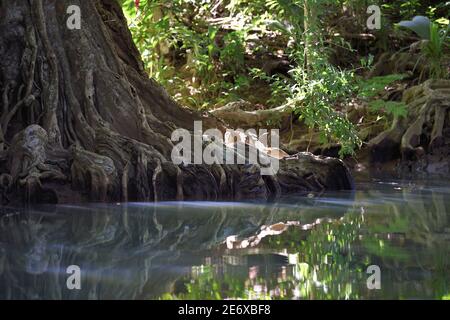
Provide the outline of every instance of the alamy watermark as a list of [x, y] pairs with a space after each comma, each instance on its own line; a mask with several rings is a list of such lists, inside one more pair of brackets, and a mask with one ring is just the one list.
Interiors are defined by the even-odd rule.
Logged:
[[66, 22], [66, 25], [69, 30], [80, 30], [81, 28], [81, 10], [79, 6], [77, 5], [72, 5], [68, 6], [66, 13], [70, 15], [69, 16]]
[[228, 129], [224, 134], [218, 129], [209, 129], [203, 132], [202, 121], [195, 121], [193, 133], [185, 129], [178, 129], [174, 131], [171, 136], [171, 140], [176, 143], [171, 154], [171, 159], [173, 163], [178, 165], [203, 164], [211, 165], [216, 164], [251, 164], [258, 165], [261, 171], [261, 175], [275, 175], [279, 169], [279, 160], [288, 154], [279, 149], [279, 129], [273, 129], [270, 130], [264, 129], [257, 130], [253, 129], [244, 130], [240, 129], [236, 130]]
[[366, 25], [369, 30], [380, 30], [381, 28], [381, 10], [379, 6], [377, 5], [370, 5], [367, 9], [367, 14], [371, 14], [367, 20]]
[[66, 279], [66, 285], [67, 289], [72, 290], [81, 290], [81, 268], [76, 265], [72, 265], [68, 267], [67, 266], [66, 273], [71, 275]]
[[[81, 30], [81, 8], [77, 5], [69, 5], [66, 12], [69, 16], [66, 22], [67, 28], [70, 30]], [[366, 22], [366, 25], [369, 30], [381, 30], [381, 8], [377, 5], [369, 5], [366, 11], [367, 14], [370, 14]], [[137, 8], [139, 5], [137, 3]]]
[[371, 290], [380, 290], [381, 288], [381, 270], [379, 266], [377, 265], [369, 265], [367, 269], [366, 273], [371, 275], [367, 278], [366, 284], [368, 289]]

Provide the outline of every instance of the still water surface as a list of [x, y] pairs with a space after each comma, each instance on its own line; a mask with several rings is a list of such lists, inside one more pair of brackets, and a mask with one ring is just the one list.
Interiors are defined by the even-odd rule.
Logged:
[[[29, 209], [0, 208], [0, 299], [222, 299], [226, 298], [267, 299], [450, 299], [450, 185], [447, 180], [429, 179], [411, 181], [371, 181], [357, 184], [357, 190], [354, 194], [343, 192], [313, 197], [292, 197], [273, 203], [201, 202], [180, 202], [42, 206]], [[81, 271], [81, 290], [69, 290], [66, 283], [69, 276], [66, 272], [70, 265], [79, 266]], [[369, 290], [367, 268], [372, 265], [380, 266], [381, 289]]]

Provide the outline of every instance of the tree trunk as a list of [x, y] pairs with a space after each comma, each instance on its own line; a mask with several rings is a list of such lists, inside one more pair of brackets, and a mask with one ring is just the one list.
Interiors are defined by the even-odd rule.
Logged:
[[[0, 110], [0, 196], [3, 203], [102, 201], [149, 201], [194, 199], [201, 200], [259, 198], [266, 199], [288, 193], [320, 192], [326, 189], [346, 189], [352, 187], [352, 180], [344, 164], [336, 159], [323, 159], [302, 153], [280, 163], [280, 172], [275, 176], [261, 176], [258, 165], [175, 165], [170, 159], [173, 144], [169, 137], [175, 128], [193, 129], [194, 120], [202, 120], [204, 129], [215, 127], [224, 130], [223, 125], [213, 117], [192, 112], [177, 105], [158, 84], [146, 75], [139, 54], [133, 42], [120, 6], [115, 0], [78, 1], [74, 0], [13, 0], [0, 2], [0, 89], [2, 106]], [[67, 9], [71, 4], [81, 7], [82, 23], [80, 30], [70, 30], [67, 26]]]

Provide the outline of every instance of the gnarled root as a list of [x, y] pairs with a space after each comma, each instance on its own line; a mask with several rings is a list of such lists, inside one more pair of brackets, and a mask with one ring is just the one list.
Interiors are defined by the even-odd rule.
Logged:
[[51, 193], [50, 197], [43, 195], [51, 191], [42, 187], [42, 182], [48, 181], [64, 183], [66, 180], [66, 176], [58, 166], [53, 163], [48, 155], [52, 154], [48, 142], [48, 136], [46, 132], [43, 128], [36, 125], [32, 125], [19, 133], [12, 140], [11, 147], [7, 153], [7, 160], [11, 169], [9, 174], [3, 174], [1, 181], [4, 190], [11, 191], [13, 186], [23, 190], [24, 202], [30, 202], [51, 201], [57, 197]]
[[448, 107], [450, 107], [450, 81], [446, 80], [429, 80], [420, 86], [411, 88], [405, 92], [404, 100], [408, 105], [409, 110], [408, 119], [414, 120], [403, 136], [401, 142], [401, 151], [404, 160], [411, 160], [411, 155], [422, 155], [425, 153], [433, 153], [437, 152], [439, 148], [445, 145], [443, 131]]
[[73, 158], [71, 169], [72, 186], [76, 189], [80, 190], [83, 192], [88, 192], [88, 199], [96, 201], [96, 200], [105, 201], [113, 196], [115, 189], [114, 185], [117, 179], [117, 174], [115, 166], [113, 162], [109, 157], [102, 156], [76, 147], [72, 148]]
[[395, 120], [393, 126], [388, 130], [382, 133], [369, 142], [369, 146], [373, 154], [387, 154], [392, 156], [387, 161], [401, 154], [402, 164], [411, 167], [418, 159], [422, 168], [428, 171], [433, 171], [437, 162], [440, 168], [445, 167], [449, 170], [448, 156], [450, 155], [450, 80], [428, 80], [422, 84], [411, 88], [405, 91], [403, 97], [403, 102], [407, 105], [408, 113], [407, 117], [400, 120]]
[[[152, 147], [108, 131], [98, 132], [97, 137], [96, 152], [92, 152], [75, 145], [71, 147], [69, 156], [63, 153], [67, 158], [56, 161], [57, 152], [50, 147], [45, 130], [39, 126], [33, 125], [16, 135], [13, 145], [9, 153], [9, 161], [13, 162], [11, 175], [3, 174], [0, 178], [0, 183], [4, 189], [10, 189], [13, 184], [22, 189], [25, 202], [58, 201], [58, 190], [63, 185], [69, 185], [73, 193], [80, 194], [71, 198], [92, 201], [155, 201], [170, 200], [269, 199], [288, 194], [304, 195], [311, 192], [320, 193], [326, 190], [343, 189], [353, 189], [352, 179], [345, 165], [338, 159], [315, 156], [309, 153], [301, 153], [279, 161], [279, 172], [272, 176], [262, 176], [260, 165], [252, 164], [234, 165], [222, 164], [176, 165], [166, 159]], [[59, 162], [70, 162], [70, 169]]]
[[405, 131], [406, 130], [404, 122], [398, 119], [394, 119], [392, 127], [385, 131], [384, 131], [374, 138], [368, 142], [368, 147], [370, 150], [370, 158], [372, 162], [385, 162], [399, 157], [400, 153], [399, 149], [401, 144], [400, 142]]

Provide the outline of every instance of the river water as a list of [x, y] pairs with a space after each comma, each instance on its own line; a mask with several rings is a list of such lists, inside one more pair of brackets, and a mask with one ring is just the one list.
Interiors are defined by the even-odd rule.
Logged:
[[270, 203], [256, 202], [179, 202], [42, 206], [26, 209], [0, 208], [0, 299], [300, 299], [450, 299], [450, 185], [447, 179], [429, 179], [411, 181], [374, 179], [357, 183], [357, 192], [330, 193], [319, 196], [293, 197]]

